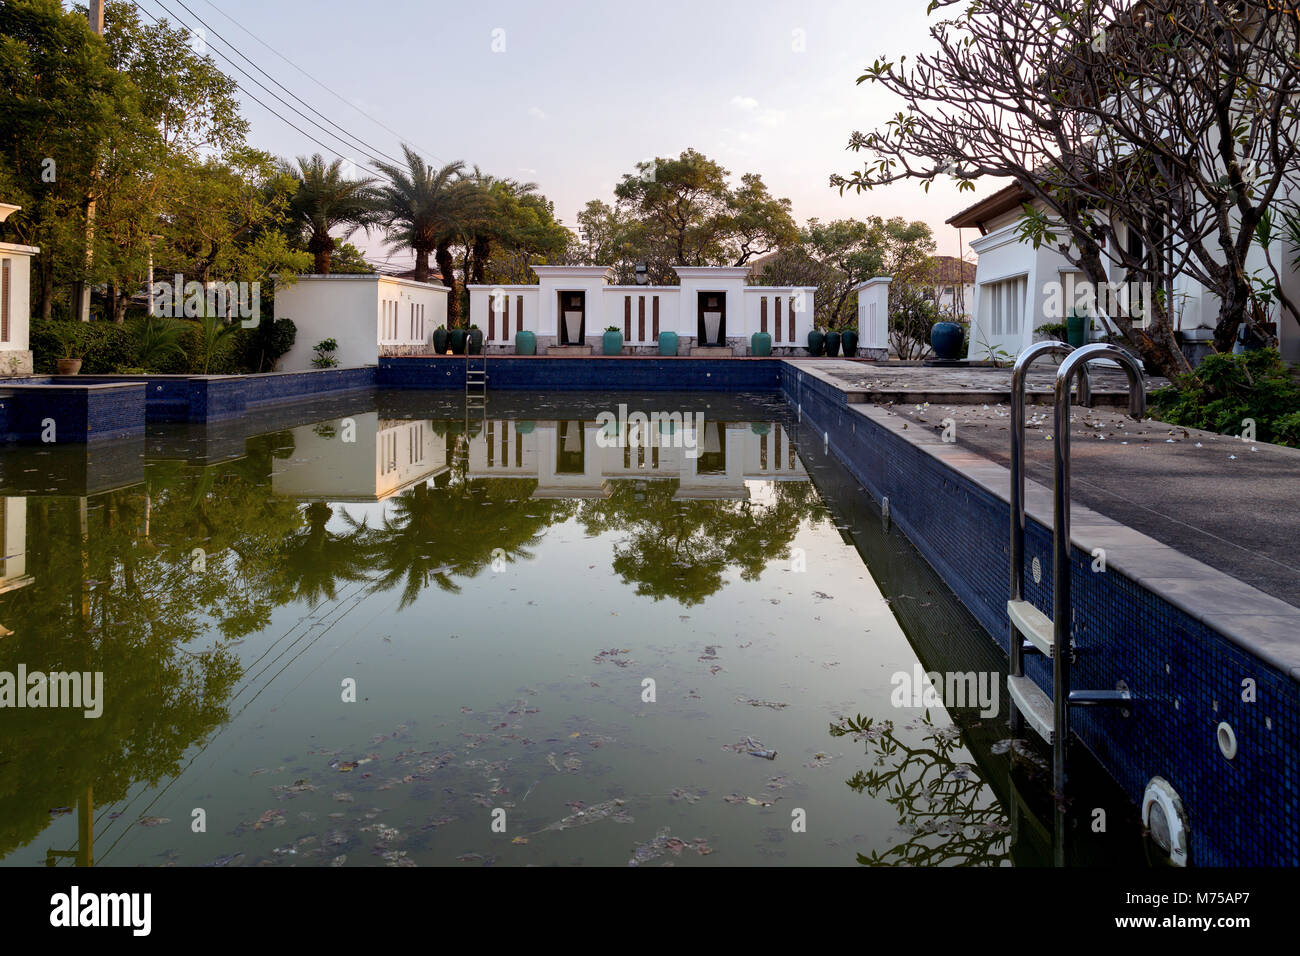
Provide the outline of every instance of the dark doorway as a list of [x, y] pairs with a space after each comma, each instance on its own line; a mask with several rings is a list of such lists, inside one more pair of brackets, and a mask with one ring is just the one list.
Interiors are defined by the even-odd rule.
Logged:
[[585, 474], [585, 454], [584, 421], [562, 421], [557, 423], [556, 466], [556, 474]]
[[[726, 293], [719, 291], [699, 291], [697, 295], [698, 308], [697, 329], [697, 342], [702, 346], [724, 346], [726, 341]], [[716, 316], [716, 331], [710, 328]]]
[[[557, 344], [562, 345], [585, 345], [585, 291], [558, 291], [558, 327]], [[576, 330], [571, 328], [573, 318], [576, 312]]]

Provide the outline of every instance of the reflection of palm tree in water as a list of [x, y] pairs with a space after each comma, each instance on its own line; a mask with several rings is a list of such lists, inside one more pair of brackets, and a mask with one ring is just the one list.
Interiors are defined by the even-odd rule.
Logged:
[[342, 582], [355, 582], [366, 578], [367, 556], [364, 540], [354, 525], [345, 533], [332, 533], [326, 527], [334, 511], [324, 502], [311, 502], [303, 512], [308, 525], [285, 537], [281, 552], [287, 593], [283, 596], [285, 600], [302, 600], [314, 606], [323, 600], [336, 601], [337, 585]]
[[530, 559], [529, 547], [537, 543], [548, 526], [569, 516], [575, 510], [572, 501], [532, 499], [535, 479], [483, 479], [467, 480], [455, 478], [445, 485], [422, 482], [392, 500], [378, 527], [372, 528], [347, 516], [355, 533], [360, 534], [368, 560], [378, 573], [371, 588], [377, 592], [402, 587], [401, 609], [408, 607], [430, 584], [453, 594], [462, 589], [452, 576], [474, 577], [490, 564], [497, 553], [505, 560]]
[[926, 719], [918, 719], [915, 726], [926, 731], [922, 739], [929, 745], [914, 746], [896, 737], [893, 721], [874, 722], [859, 715], [829, 726], [832, 737], [851, 736], [864, 742], [867, 755], [875, 754], [872, 770], [860, 770], [846, 782], [849, 787], [872, 797], [884, 793], [888, 802], [899, 812], [899, 825], [908, 838], [884, 851], [858, 855], [858, 863], [875, 866], [996, 865], [1010, 859], [1010, 820], [974, 764], [954, 761], [953, 754], [963, 746], [959, 730], [954, 726], [939, 728]]

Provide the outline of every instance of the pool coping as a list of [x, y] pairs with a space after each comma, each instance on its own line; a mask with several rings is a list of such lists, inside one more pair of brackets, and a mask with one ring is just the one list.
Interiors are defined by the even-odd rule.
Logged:
[[[1280, 670], [1300, 682], [1300, 610], [1285, 602], [1118, 521], [1077, 503], [1071, 507], [1071, 544], [1089, 554], [1102, 547], [1106, 555], [1106, 572], [1117, 571], [1149, 592], [1206, 625], [1246, 651]], [[846, 410], [861, 415], [1010, 506], [1010, 470], [929, 432], [907, 428], [907, 422], [883, 406], [846, 401]], [[1052, 489], [1026, 477], [1025, 514], [1050, 530], [1053, 524], [1054, 499]]]
[[[837, 390], [845, 396], [846, 404], [885, 403], [912, 404], [927, 403], [939, 405], [1001, 404], [1009, 403], [1011, 395], [1010, 387], [995, 389], [977, 389], [967, 388], [922, 390], [878, 388], [867, 389], [848, 386], [825, 370], [816, 367], [817, 359], [783, 357], [782, 361], [789, 362], [793, 368], [816, 379], [826, 386]], [[1101, 388], [1095, 388], [1091, 394], [1094, 405], [1127, 407], [1128, 391]], [[1053, 390], [1026, 386], [1026, 402], [1033, 404], [1037, 399], [1049, 404], [1055, 399]], [[860, 358], [846, 361], [864, 362]]]

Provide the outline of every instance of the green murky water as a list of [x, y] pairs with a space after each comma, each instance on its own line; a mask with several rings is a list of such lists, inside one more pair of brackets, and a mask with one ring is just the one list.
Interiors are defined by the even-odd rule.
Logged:
[[[102, 716], [67, 708], [0, 708], [0, 860], [9, 865], [521, 865], [525, 864], [682, 865], [1049, 862], [1051, 842], [1029, 812], [1040, 773], [1035, 756], [1007, 750], [1003, 714], [894, 705], [896, 674], [953, 670], [1001, 673], [1001, 655], [904, 540], [882, 528], [876, 508], [773, 397], [665, 396], [492, 396], [485, 410], [466, 410], [459, 396], [379, 392], [210, 428], [156, 427], [140, 442], [101, 448], [10, 448], [0, 453], [5, 555], [0, 590], [0, 672], [102, 672]], [[626, 408], [703, 415], [703, 429], [664, 429], [664, 447], [626, 447], [598, 417]], [[1132, 851], [1118, 836], [1080, 851], [1113, 862]]]

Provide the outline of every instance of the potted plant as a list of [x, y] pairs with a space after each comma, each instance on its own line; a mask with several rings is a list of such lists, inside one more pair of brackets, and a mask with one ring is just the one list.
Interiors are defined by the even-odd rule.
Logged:
[[1044, 340], [1056, 339], [1062, 342], [1067, 342], [1068, 328], [1067, 323], [1059, 322], [1050, 322], [1040, 325], [1036, 330], [1037, 333], [1044, 337]]
[[821, 355], [823, 351], [825, 342], [824, 334], [815, 328], [809, 331], [807, 339], [807, 349], [810, 354], [814, 356]]
[[845, 357], [850, 358], [856, 357], [858, 341], [858, 333], [852, 329], [847, 329], [841, 333], [841, 348]]
[[465, 351], [468, 337], [466, 329], [460, 328], [454, 328], [449, 331], [448, 336], [449, 343], [452, 353], [459, 355], [466, 354]]
[[836, 357], [839, 353], [841, 337], [838, 331], [830, 330], [825, 335], [825, 351], [827, 356]]
[[483, 347], [483, 343], [484, 339], [482, 330], [475, 324], [471, 324], [468, 333], [468, 354], [474, 355], [481, 354]]
[[751, 337], [751, 355], [758, 357], [766, 357], [771, 355], [771, 334], [764, 332], [755, 332]]
[[435, 353], [441, 355], [446, 353], [448, 345], [448, 329], [444, 326], [438, 326], [433, 331], [432, 340]]
[[69, 327], [61, 330], [59, 334], [59, 340], [63, 357], [57, 359], [56, 363], [58, 375], [77, 375], [81, 368], [86, 347], [79, 342], [74, 328]]
[[1081, 314], [1076, 310], [1072, 310], [1067, 317], [1066, 325], [1067, 341], [1072, 347], [1078, 348], [1085, 344], [1088, 322], [1087, 317]]
[[965, 336], [963, 327], [959, 323], [947, 321], [940, 321], [933, 324], [930, 334], [930, 342], [935, 354], [936, 358], [942, 361], [957, 361], [960, 357]]
[[602, 337], [602, 351], [604, 355], [609, 356], [621, 355], [623, 347], [623, 335], [617, 326], [611, 325], [606, 328]]

